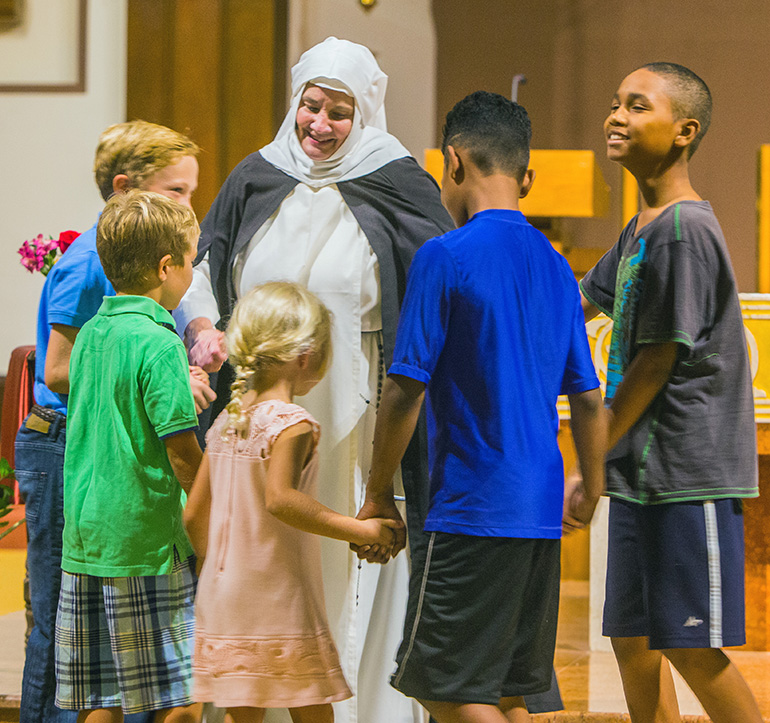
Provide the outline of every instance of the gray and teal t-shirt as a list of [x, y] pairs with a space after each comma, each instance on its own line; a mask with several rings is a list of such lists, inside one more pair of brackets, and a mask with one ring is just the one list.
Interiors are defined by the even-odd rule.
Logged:
[[617, 244], [607, 252], [581, 282], [583, 296], [613, 319], [607, 374], [606, 402], [611, 402], [629, 364], [643, 344], [678, 342], [680, 351], [669, 380], [642, 417], [607, 456], [607, 492], [612, 496], [647, 504], [730, 497], [754, 497], [758, 495], [756, 432], [750, 367], [737, 290], [723, 234], [708, 202], [685, 201], [668, 208], [637, 232], [635, 216], [624, 229]]

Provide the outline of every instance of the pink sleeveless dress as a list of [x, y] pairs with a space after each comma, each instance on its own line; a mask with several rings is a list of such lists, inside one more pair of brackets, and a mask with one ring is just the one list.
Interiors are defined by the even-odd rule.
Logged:
[[[264, 492], [272, 445], [281, 432], [303, 420], [313, 426], [316, 445], [320, 432], [318, 423], [300, 406], [270, 399], [250, 409], [250, 428], [245, 440], [232, 433], [225, 439], [222, 435], [229, 421], [226, 411], [220, 415], [206, 436], [212, 496], [207, 554], [199, 581], [196, 600], [196, 633], [193, 666], [194, 700], [212, 702], [219, 707], [240, 707], [286, 708], [321, 704], [351, 698], [328, 627], [321, 572], [320, 537], [294, 528], [276, 519], [265, 508]], [[315, 497], [318, 460], [316, 451], [303, 471], [298, 490]]]

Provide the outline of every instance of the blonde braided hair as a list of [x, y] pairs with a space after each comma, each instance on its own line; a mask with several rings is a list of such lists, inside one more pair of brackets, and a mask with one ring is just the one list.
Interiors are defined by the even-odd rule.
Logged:
[[248, 429], [248, 416], [241, 402], [243, 396], [268, 368], [291, 361], [301, 354], [311, 352], [317, 355], [323, 373], [327, 367], [331, 354], [331, 313], [316, 296], [300, 285], [292, 282], [269, 282], [253, 289], [236, 304], [226, 332], [226, 341], [230, 362], [234, 366], [236, 375], [231, 387], [231, 400], [227, 406], [230, 421], [226, 431], [233, 430], [243, 437]]

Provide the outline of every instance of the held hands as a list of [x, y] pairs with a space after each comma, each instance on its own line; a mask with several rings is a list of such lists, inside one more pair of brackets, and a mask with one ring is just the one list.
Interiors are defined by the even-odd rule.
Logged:
[[382, 532], [390, 535], [385, 545], [373, 540], [370, 544], [358, 545], [351, 543], [350, 548], [358, 555], [359, 559], [384, 564], [392, 557], [396, 556], [406, 546], [406, 529], [402, 518], [392, 498], [386, 502], [378, 501], [367, 498], [358, 514], [356, 519], [369, 522], [374, 522], [381, 526]]
[[567, 534], [586, 527], [590, 523], [600, 496], [590, 497], [586, 492], [582, 476], [578, 468], [574, 468], [567, 476], [565, 483], [565, 489], [563, 515], [563, 534]]
[[201, 317], [190, 322], [184, 332], [184, 339], [188, 352], [188, 357], [190, 364], [200, 367], [207, 372], [217, 372], [228, 357], [224, 341], [224, 333], [214, 328], [208, 319]]
[[207, 373], [197, 366], [189, 366], [190, 376], [190, 382], [197, 414], [208, 408], [212, 402], [216, 399], [216, 394], [209, 385], [209, 378]]
[[365, 520], [360, 520], [361, 539], [362, 545], [371, 548], [378, 547], [386, 562], [390, 557], [396, 541], [396, 529], [399, 523], [394, 520], [386, 518], [370, 518]]

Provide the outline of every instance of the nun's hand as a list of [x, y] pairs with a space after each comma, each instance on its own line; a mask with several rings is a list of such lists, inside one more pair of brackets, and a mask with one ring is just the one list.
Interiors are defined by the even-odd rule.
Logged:
[[191, 365], [200, 367], [208, 373], [218, 372], [227, 357], [223, 332], [214, 328], [210, 320], [204, 317], [199, 317], [191, 321], [186, 328], [184, 334], [184, 339], [188, 352], [188, 358]]

